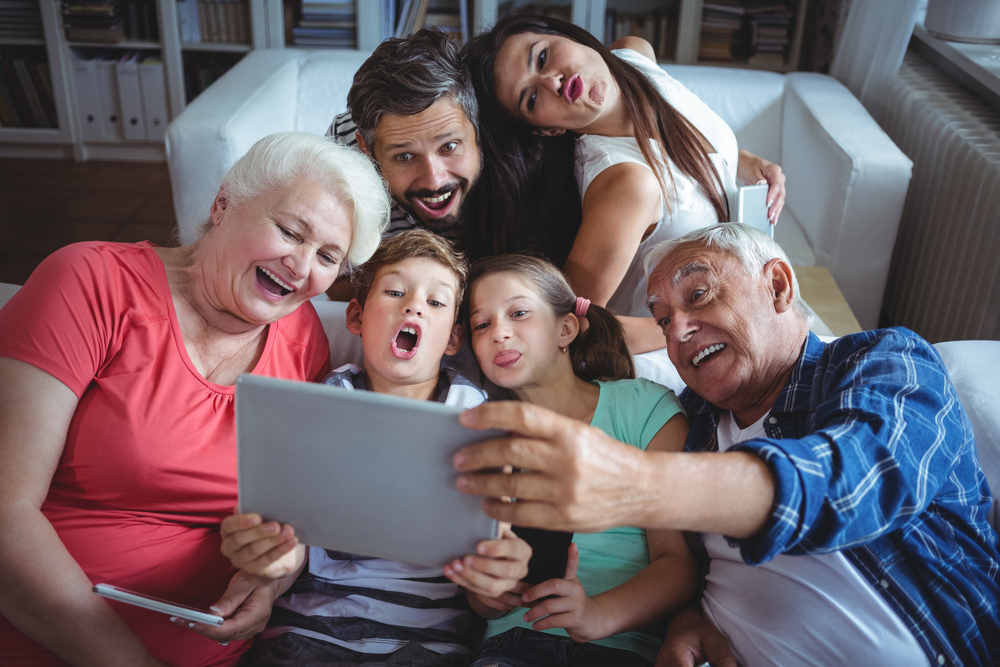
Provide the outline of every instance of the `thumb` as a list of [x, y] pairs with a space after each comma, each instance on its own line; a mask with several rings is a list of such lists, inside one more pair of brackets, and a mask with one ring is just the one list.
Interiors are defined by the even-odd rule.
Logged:
[[564, 579], [571, 580], [576, 578], [579, 562], [579, 551], [577, 545], [572, 542], [568, 548], [568, 555]]
[[210, 606], [211, 610], [226, 618], [230, 617], [242, 604], [253, 591], [255, 587], [255, 583], [245, 576], [242, 576], [243, 572], [238, 572], [233, 578], [224, 594], [214, 604]]

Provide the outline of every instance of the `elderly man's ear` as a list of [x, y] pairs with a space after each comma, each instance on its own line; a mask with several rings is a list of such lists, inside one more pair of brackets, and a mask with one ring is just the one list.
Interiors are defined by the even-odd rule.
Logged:
[[779, 313], [785, 312], [793, 308], [796, 296], [792, 276], [792, 270], [789, 264], [782, 259], [776, 258], [769, 261], [764, 268], [764, 275], [770, 282], [775, 311]]

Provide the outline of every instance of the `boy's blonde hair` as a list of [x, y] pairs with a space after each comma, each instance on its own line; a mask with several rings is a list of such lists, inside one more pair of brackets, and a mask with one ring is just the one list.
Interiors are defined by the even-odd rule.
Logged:
[[363, 309], [369, 291], [379, 270], [407, 259], [416, 258], [427, 258], [437, 262], [454, 273], [457, 279], [455, 311], [457, 322], [465, 290], [469, 268], [468, 264], [463, 254], [455, 250], [449, 241], [431, 232], [421, 229], [412, 229], [391, 237], [384, 239], [372, 257], [358, 269], [352, 277], [352, 282], [356, 290], [356, 297]]

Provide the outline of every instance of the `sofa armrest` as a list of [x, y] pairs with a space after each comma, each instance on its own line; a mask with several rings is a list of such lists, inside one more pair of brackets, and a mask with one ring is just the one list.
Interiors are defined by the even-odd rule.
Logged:
[[782, 130], [782, 167], [787, 179], [787, 206], [800, 223], [813, 248], [817, 264], [829, 268], [860, 324], [867, 330], [877, 326], [889, 267], [912, 169], [912, 162], [900, 151], [859, 102], [843, 85], [829, 76], [810, 73], [787, 74]]
[[305, 52], [289, 49], [254, 50], [199, 96], [167, 127], [166, 150], [181, 243], [192, 243], [197, 237], [197, 226], [206, 219], [222, 179], [231, 167], [256, 141], [272, 133], [296, 130], [296, 102], [298, 90], [299, 63]]

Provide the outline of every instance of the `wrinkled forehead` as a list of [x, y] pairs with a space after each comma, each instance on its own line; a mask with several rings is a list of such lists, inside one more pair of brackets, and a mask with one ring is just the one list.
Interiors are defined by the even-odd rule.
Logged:
[[418, 148], [425, 145], [434, 146], [437, 142], [449, 140], [465, 140], [475, 142], [475, 128], [461, 106], [450, 97], [442, 97], [422, 112], [411, 115], [405, 115], [389, 113], [384, 114], [375, 130], [375, 150], [378, 152], [402, 148]]

